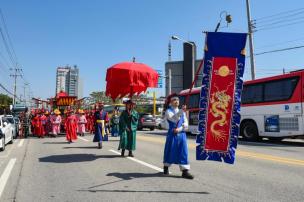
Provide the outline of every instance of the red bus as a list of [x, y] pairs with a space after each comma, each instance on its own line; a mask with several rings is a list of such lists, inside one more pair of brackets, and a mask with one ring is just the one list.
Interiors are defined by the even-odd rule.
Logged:
[[[240, 134], [244, 139], [253, 141], [263, 137], [275, 140], [280, 140], [286, 137], [296, 137], [304, 135], [304, 110], [303, 106], [304, 102], [304, 70], [298, 70], [286, 74], [248, 81], [244, 83], [242, 94], [241, 119], [240, 130]], [[200, 87], [192, 89], [188, 104], [189, 114], [189, 129], [191, 133], [198, 133], [198, 118], [200, 94]], [[184, 102], [189, 93], [189, 89], [180, 92], [179, 94], [182, 104]]]

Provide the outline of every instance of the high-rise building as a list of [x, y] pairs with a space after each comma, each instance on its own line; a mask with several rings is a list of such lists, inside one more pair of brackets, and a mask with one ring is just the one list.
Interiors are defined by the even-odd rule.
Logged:
[[73, 67], [68, 66], [64, 67], [59, 67], [57, 68], [56, 81], [56, 94], [62, 91], [66, 92], [69, 96], [75, 96], [80, 97], [82, 93], [79, 94], [79, 91], [80, 92], [78, 88], [79, 84], [79, 70], [76, 65]]

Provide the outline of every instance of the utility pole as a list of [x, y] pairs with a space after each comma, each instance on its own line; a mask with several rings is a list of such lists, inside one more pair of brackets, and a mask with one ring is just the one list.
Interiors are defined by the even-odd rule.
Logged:
[[154, 90], [153, 95], [153, 115], [155, 118], [156, 112], [156, 93]]
[[17, 104], [16, 103], [17, 95], [16, 96], [17, 92], [17, 77], [20, 76], [20, 77], [23, 75], [19, 74], [19, 70], [20, 72], [21, 70], [20, 68], [16, 68], [12, 69], [12, 68], [9, 70], [14, 70], [14, 74], [9, 75], [14, 78], [14, 92], [13, 101], [13, 105]]
[[26, 95], [26, 87], [30, 84], [25, 82], [24, 85], [24, 105], [27, 106], [27, 101], [26, 98], [27, 100]]
[[172, 52], [171, 40], [169, 40], [168, 49], [168, 62], [171, 62], [171, 50]]
[[247, 13], [248, 29], [249, 41], [250, 55], [251, 71], [251, 77], [253, 81], [255, 78], [255, 65], [254, 54], [253, 39], [253, 35], [252, 24], [250, 10], [250, 4], [249, 0], [246, 0]]

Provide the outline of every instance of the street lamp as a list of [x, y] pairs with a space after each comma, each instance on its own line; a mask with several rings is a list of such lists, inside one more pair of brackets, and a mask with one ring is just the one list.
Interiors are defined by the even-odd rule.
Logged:
[[232, 17], [231, 15], [226, 12], [228, 11], [222, 11], [220, 14], [220, 20], [217, 25], [215, 31], [216, 33], [220, 27], [221, 23], [223, 19], [223, 14], [225, 14], [226, 27], [228, 27], [228, 23], [229, 25], [232, 21]]
[[175, 35], [174, 35], [170, 38], [173, 40], [178, 40], [188, 44], [192, 46], [194, 46], [194, 43], [189, 42], [191, 41], [187, 41], [183, 39], [182, 39]]
[[184, 43], [188, 44], [192, 46], [192, 82], [194, 79], [195, 74], [194, 76], [195, 68], [195, 58], [194, 54], [195, 50], [194, 42], [191, 42], [183, 39], [175, 35], [171, 36], [171, 39], [174, 40], [178, 40], [183, 42]]

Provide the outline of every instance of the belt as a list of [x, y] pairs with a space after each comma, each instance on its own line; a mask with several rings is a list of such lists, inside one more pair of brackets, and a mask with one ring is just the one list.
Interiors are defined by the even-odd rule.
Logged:
[[96, 120], [96, 123], [101, 123], [105, 120]]

